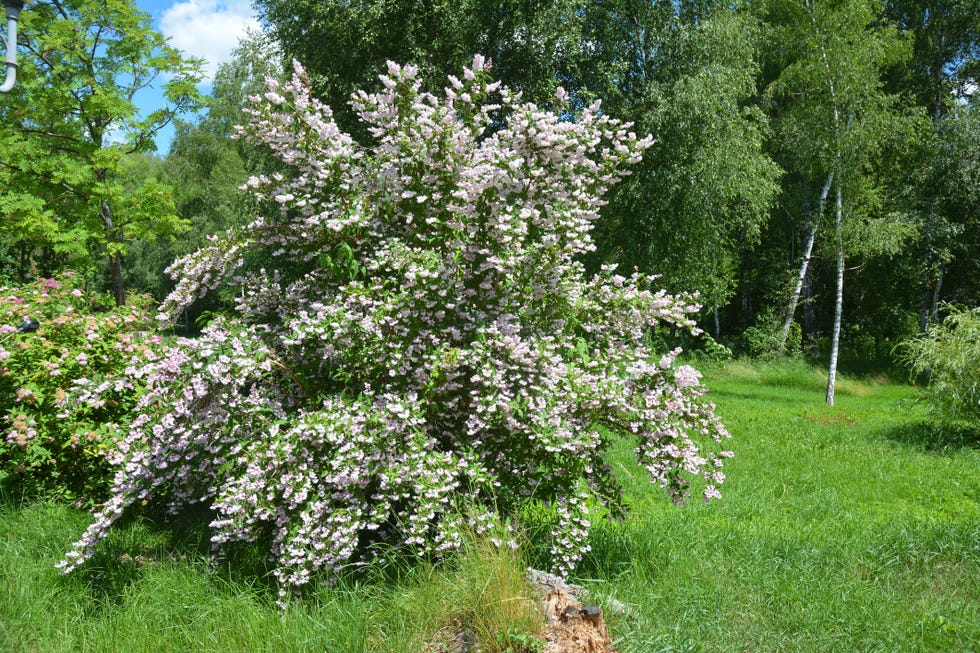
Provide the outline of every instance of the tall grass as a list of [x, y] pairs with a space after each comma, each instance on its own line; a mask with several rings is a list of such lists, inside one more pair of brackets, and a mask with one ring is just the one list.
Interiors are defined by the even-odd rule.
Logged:
[[[628, 607], [605, 610], [620, 653], [671, 651], [980, 651], [980, 442], [966, 438], [950, 440], [925, 423], [906, 386], [880, 379], [843, 378], [835, 408], [824, 407], [821, 373], [797, 361], [757, 365], [734, 363], [712, 370], [707, 380], [720, 414], [734, 435], [723, 500], [677, 509], [632, 466], [627, 442], [616, 453], [616, 468], [628, 477], [628, 498], [635, 514], [628, 522], [595, 524], [591, 552], [577, 574], [601, 604], [614, 598]], [[312, 590], [305, 600], [281, 612], [274, 604], [275, 592], [261, 579], [262, 564], [250, 551], [210, 568], [203, 532], [180, 523], [135, 518], [111, 536], [90, 565], [65, 578], [52, 567], [87, 524], [87, 515], [56, 504], [19, 505], [9, 500], [0, 509], [0, 652], [283, 651], [418, 653], [465, 630], [480, 640], [484, 651], [497, 651], [496, 632], [529, 632], [539, 627], [519, 558], [477, 540], [458, 559], [442, 566], [400, 561]]]
[[283, 611], [275, 605], [276, 591], [255, 575], [260, 566], [256, 552], [243, 551], [236, 562], [210, 566], [195, 530], [161, 528], [144, 519], [133, 520], [111, 535], [91, 564], [68, 577], [59, 576], [53, 566], [73, 536], [86, 527], [86, 515], [52, 503], [15, 507], [8, 504], [0, 514], [0, 651], [157, 653], [166, 652], [321, 652], [374, 651], [416, 653], [463, 633], [487, 653], [502, 653], [498, 633], [539, 633], [542, 627], [537, 599], [526, 581], [517, 553], [475, 537], [457, 558], [439, 567], [419, 561], [398, 560], [330, 586], [321, 586]]

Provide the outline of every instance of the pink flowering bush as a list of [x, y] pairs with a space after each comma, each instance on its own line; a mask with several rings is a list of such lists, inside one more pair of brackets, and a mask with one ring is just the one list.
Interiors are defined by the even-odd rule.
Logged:
[[[0, 483], [20, 494], [70, 500], [84, 505], [99, 502], [108, 495], [114, 472], [109, 460], [117, 442], [126, 434], [141, 389], [125, 373], [127, 367], [142, 359], [160, 337], [144, 335], [154, 325], [145, 300], [137, 298], [127, 307], [92, 305], [98, 301], [83, 291], [81, 278], [68, 272], [57, 279], [43, 279], [22, 288], [0, 288]], [[17, 332], [26, 317], [38, 322], [36, 332]]]
[[[451, 78], [442, 98], [421, 92], [415, 67], [390, 64], [380, 93], [358, 93], [351, 102], [374, 139], [364, 147], [339, 130], [328, 108], [312, 97], [301, 68], [284, 86], [270, 80], [266, 95], [254, 98], [250, 124], [240, 134], [269, 146], [296, 174], [249, 180], [248, 187], [278, 203], [280, 211], [214, 239], [211, 245], [171, 266], [178, 287], [162, 307], [165, 320], [222, 283], [237, 286], [238, 317], [214, 323], [198, 340], [182, 342], [138, 372], [149, 388], [121, 452], [112, 497], [61, 566], [67, 571], [79, 566], [129, 505], [157, 498], [172, 508], [205, 501], [213, 508], [212, 539], [217, 552], [233, 541], [268, 541], [284, 597], [322, 571], [330, 575], [380, 554], [378, 544], [406, 545], [424, 555], [457, 548], [465, 531], [479, 530], [533, 502], [551, 507], [555, 520], [552, 557], [556, 572], [567, 574], [585, 551], [593, 511], [621, 511], [620, 485], [605, 458], [613, 437], [633, 438], [638, 463], [679, 503], [688, 497], [691, 477], [705, 478], [704, 499], [718, 496], [724, 450], [706, 454], [700, 447], [728, 437], [705, 400], [696, 370], [673, 364], [677, 351], [656, 357], [646, 345], [651, 327], [660, 322], [695, 331], [693, 298], [650, 291], [648, 278], [617, 275], [611, 266], [588, 279], [578, 257], [593, 248], [590, 231], [605, 192], [650, 143], [592, 106], [573, 115], [560, 91], [554, 114], [491, 82], [482, 57], [458, 79]], [[249, 261], [280, 261], [257, 272]]]

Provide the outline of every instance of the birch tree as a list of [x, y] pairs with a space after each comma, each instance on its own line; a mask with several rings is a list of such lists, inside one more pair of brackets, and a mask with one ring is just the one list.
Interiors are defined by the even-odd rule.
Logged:
[[907, 126], [894, 96], [885, 93], [881, 71], [906, 55], [897, 28], [880, 19], [882, 6], [875, 0], [845, 0], [841, 3], [822, 0], [774, 0], [768, 7], [768, 20], [786, 58], [778, 76], [767, 92], [779, 106], [777, 126], [786, 165], [821, 189], [814, 214], [805, 227], [803, 252], [779, 341], [783, 348], [811, 259], [828, 196], [834, 196], [834, 218], [830, 247], [835, 265], [835, 294], [826, 401], [833, 406], [843, 312], [845, 266], [848, 250], [864, 254], [892, 250], [909, 230], [880, 200], [879, 181], [875, 173], [878, 157]]

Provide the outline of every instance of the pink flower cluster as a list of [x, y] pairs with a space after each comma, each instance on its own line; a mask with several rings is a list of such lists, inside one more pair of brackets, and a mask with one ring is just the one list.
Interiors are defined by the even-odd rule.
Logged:
[[[624, 436], [635, 441], [637, 461], [678, 501], [686, 499], [691, 476], [706, 478], [705, 499], [716, 496], [724, 453], [704, 454], [697, 442], [719, 442], [729, 436], [705, 401], [696, 370], [672, 365], [676, 351], [657, 362], [647, 345], [650, 327], [662, 322], [693, 330], [694, 298], [650, 291], [647, 277], [617, 275], [613, 266], [588, 279], [578, 258], [593, 247], [590, 233], [604, 194], [651, 143], [591, 105], [568, 119], [539, 108], [491, 80], [486, 62], [478, 56], [459, 80], [452, 76], [442, 98], [422, 92], [415, 67], [389, 64], [380, 93], [358, 92], [351, 101], [374, 140], [363, 147], [338, 129], [329, 109], [312, 97], [300, 66], [288, 83], [269, 82], [269, 93], [255, 98], [242, 136], [267, 144], [297, 174], [251, 179], [247, 186], [278, 205], [278, 212], [215, 239], [211, 246], [172, 265], [178, 288], [162, 307], [169, 316], [223, 282], [239, 286], [239, 319], [221, 322], [196, 341], [182, 343], [139, 372], [151, 386], [120, 458], [115, 495], [63, 563], [67, 571], [81, 563], [128, 505], [158, 495], [174, 506], [205, 500], [215, 508], [214, 546], [269, 534], [284, 597], [322, 571], [332, 573], [375, 556], [381, 544], [402, 544], [428, 555], [459, 546], [464, 528], [486, 528], [495, 512], [511, 513], [532, 500], [555, 507], [555, 570], [566, 575], [586, 551], [591, 510], [621, 510], [620, 487], [605, 457], [613, 441]], [[257, 272], [242, 272], [246, 256], [259, 251], [278, 264]]]

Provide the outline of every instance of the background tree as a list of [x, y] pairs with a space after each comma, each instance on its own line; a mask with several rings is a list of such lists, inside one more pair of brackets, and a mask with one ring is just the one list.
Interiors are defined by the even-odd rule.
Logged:
[[980, 0], [888, 0], [884, 7], [884, 14], [906, 32], [912, 43], [912, 57], [904, 61], [892, 73], [892, 83], [896, 88], [908, 91], [913, 95], [916, 104], [927, 108], [934, 123], [938, 124], [950, 111], [958, 88], [971, 81], [975, 82], [980, 71], [976, 63], [980, 55]]
[[[278, 77], [283, 73], [275, 48], [262, 33], [251, 33], [233, 51], [231, 60], [219, 66], [214, 79], [205, 115], [197, 122], [177, 120], [175, 138], [159, 172], [173, 189], [177, 214], [190, 225], [190, 230], [177, 240], [159, 240], [134, 244], [127, 259], [130, 269], [129, 284], [161, 300], [173, 290], [173, 283], [164, 272], [172, 261], [204, 246], [208, 237], [245, 224], [256, 217], [259, 207], [253, 196], [241, 189], [251, 175], [283, 168], [273, 161], [267, 149], [235, 138], [236, 126], [248, 122], [244, 110], [248, 97], [265, 92], [265, 76]], [[210, 303], [197, 305], [185, 315], [185, 328], [203, 310], [216, 310], [223, 303], [211, 298]]]
[[[913, 261], [918, 263], [918, 279], [926, 279], [920, 315], [928, 314], [928, 320], [920, 320], [920, 324], [935, 322], [942, 293], [945, 301], [974, 306], [980, 305], [980, 195], [977, 191], [980, 186], [980, 115], [975, 105], [959, 107], [947, 113], [929, 144], [927, 164], [914, 172], [912, 188], [923, 235], [913, 253]], [[930, 263], [936, 266], [932, 274], [933, 286], [929, 285], [928, 275], [921, 275]]]
[[[18, 253], [18, 275], [24, 277], [36, 271], [48, 274], [63, 266], [90, 267], [97, 256], [107, 256], [111, 290], [118, 304], [126, 302], [121, 261], [132, 241], [176, 234], [186, 226], [176, 216], [167, 186], [154, 177], [138, 180], [125, 174], [128, 158], [155, 150], [154, 136], [177, 116], [198, 107], [199, 62], [185, 58], [152, 29], [150, 16], [136, 9], [132, 0], [40, 0], [21, 16], [21, 71], [16, 91], [0, 100], [0, 208], [5, 218], [4, 247]], [[155, 83], [161, 84], [168, 104], [148, 115], [141, 115], [133, 99], [137, 93]]]
[[912, 254], [916, 277], [911, 282], [919, 286], [919, 327], [922, 334], [936, 317], [944, 284], [954, 294], [972, 294], [965, 283], [944, 283], [951, 265], [954, 270], [954, 277], [966, 280], [971, 277], [958, 272], [963, 268], [972, 269], [972, 278], [976, 280], [976, 234], [977, 206], [976, 200], [978, 145], [975, 132], [975, 115], [965, 105], [963, 92], [975, 87], [980, 74], [980, 3], [976, 0], [889, 0], [885, 8], [886, 14], [909, 33], [914, 54], [891, 72], [891, 84], [894, 89], [908, 94], [930, 113], [932, 128], [918, 165], [911, 172], [907, 194], [910, 213], [919, 225], [920, 237]]
[[757, 71], [757, 23], [753, 18], [720, 3], [618, 1], [586, 4], [584, 38], [590, 45], [591, 59], [582, 68], [582, 87], [607, 99], [603, 104], [611, 113], [634, 120], [637, 132], [654, 134], [656, 141], [635, 174], [615, 191], [598, 227], [599, 258], [662, 275], [664, 284], [672, 290], [698, 291], [708, 308], [713, 310], [716, 336], [720, 331], [718, 309], [729, 301], [737, 283], [740, 252], [757, 242], [778, 190], [779, 169], [763, 150], [767, 120], [755, 104]]
[[[429, 91], [441, 91], [448, 74], [455, 74], [478, 52], [492, 60], [494, 75], [535, 102], [550, 99], [560, 79], [571, 92], [575, 85], [578, 56], [585, 45], [579, 33], [583, 0], [425, 0], [369, 0], [356, 3], [341, 1], [256, 0], [255, 7], [287, 59], [298, 59], [309, 72], [315, 93], [330, 106], [344, 129], [361, 129], [347, 103], [353, 91], [375, 84], [378, 70], [389, 60], [419, 65], [421, 78], [433, 86]], [[366, 134], [354, 132], [361, 139]]]

